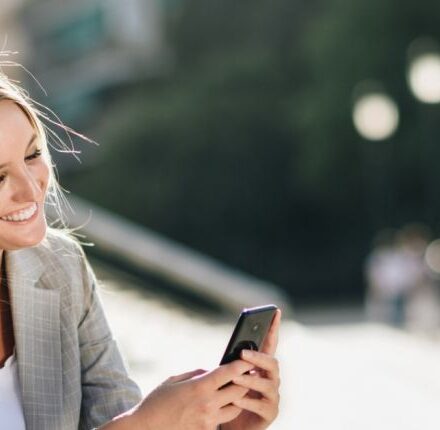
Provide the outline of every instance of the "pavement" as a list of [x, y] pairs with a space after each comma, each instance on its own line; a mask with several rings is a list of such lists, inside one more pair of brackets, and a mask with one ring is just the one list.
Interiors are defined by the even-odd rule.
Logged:
[[[369, 430], [373, 429], [402, 430], [440, 430], [440, 340], [433, 338], [426, 338], [365, 321], [357, 309], [341, 309], [332, 311], [330, 319], [318, 310], [300, 313], [297, 320], [283, 320], [278, 353], [282, 374], [280, 415], [270, 429], [279, 430]], [[178, 304], [166, 296], [147, 290], [135, 280], [94, 264], [101, 283], [101, 295], [109, 321], [134, 380], [139, 384], [143, 392], [147, 393], [170, 376], [198, 368], [212, 369], [217, 366], [233, 328], [235, 316], [220, 316], [207, 312], [196, 311]]]

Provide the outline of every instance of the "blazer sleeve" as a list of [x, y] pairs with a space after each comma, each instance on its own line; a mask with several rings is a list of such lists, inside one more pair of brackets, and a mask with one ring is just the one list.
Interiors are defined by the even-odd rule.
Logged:
[[81, 251], [80, 263], [83, 276], [84, 294], [84, 311], [78, 326], [78, 335], [80, 351], [81, 367], [82, 397], [79, 430], [88, 430], [99, 426], [109, 421], [114, 417], [128, 410], [137, 404], [141, 399], [141, 394], [137, 385], [129, 378], [121, 356], [106, 319], [97, 290], [97, 283], [93, 272], [82, 250]]

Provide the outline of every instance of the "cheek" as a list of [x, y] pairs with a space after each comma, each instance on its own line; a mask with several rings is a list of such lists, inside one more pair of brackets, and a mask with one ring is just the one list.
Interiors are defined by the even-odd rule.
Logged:
[[49, 181], [50, 175], [50, 171], [48, 163], [42, 158], [41, 158], [40, 162], [34, 166], [34, 170], [33, 174], [39, 185], [43, 191], [45, 193], [47, 189]]

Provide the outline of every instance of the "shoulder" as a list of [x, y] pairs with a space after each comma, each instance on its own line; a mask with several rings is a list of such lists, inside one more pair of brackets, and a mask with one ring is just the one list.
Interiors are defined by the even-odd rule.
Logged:
[[79, 241], [70, 234], [61, 230], [49, 229], [45, 238], [34, 250], [38, 254], [38, 258], [44, 262], [44, 272], [40, 279], [40, 286], [43, 288], [60, 290], [61, 296], [61, 305], [65, 315], [68, 309], [69, 317], [76, 321], [80, 321], [81, 317], [91, 305], [93, 295], [95, 291], [97, 284], [96, 278]]
[[76, 283], [78, 288], [86, 282], [90, 282], [93, 275], [82, 247], [78, 240], [65, 231], [53, 229], [48, 229], [45, 239], [37, 246], [26, 251], [32, 254], [33, 258], [39, 262], [40, 267], [44, 267], [41, 279], [46, 288], [61, 288], [68, 285], [70, 289], [75, 287]]
[[8, 251], [6, 255], [7, 261], [7, 269], [9, 273], [27, 280], [36, 280], [46, 273], [51, 277], [61, 275], [65, 272], [69, 273], [72, 270], [76, 271], [83, 263], [85, 259], [85, 255], [79, 243], [72, 237], [68, 234], [60, 230], [48, 229], [46, 236], [37, 246]]
[[8, 276], [18, 285], [26, 285], [26, 288], [35, 288], [54, 291], [54, 297], [59, 296], [63, 318], [78, 322], [89, 307], [96, 290], [96, 279], [79, 242], [71, 236], [62, 231], [49, 229], [44, 240], [38, 246], [12, 251], [8, 251], [6, 255]]
[[64, 230], [56, 229], [52, 228], [48, 228], [46, 236], [43, 241], [35, 248], [41, 252], [53, 252], [61, 249], [73, 251], [77, 253], [81, 253], [82, 249], [80, 244], [76, 238], [71, 234]]
[[36, 256], [47, 264], [58, 264], [68, 268], [82, 263], [85, 258], [85, 254], [78, 240], [77, 240], [70, 234], [64, 231], [51, 228], [49, 228], [45, 238], [38, 246], [32, 248], [32, 252], [36, 254]]

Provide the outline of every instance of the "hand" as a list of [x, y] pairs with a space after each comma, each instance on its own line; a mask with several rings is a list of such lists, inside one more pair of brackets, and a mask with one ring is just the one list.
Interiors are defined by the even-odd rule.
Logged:
[[281, 312], [279, 309], [275, 316], [270, 329], [263, 344], [260, 352], [243, 350], [242, 353], [242, 358], [257, 368], [248, 375], [242, 375], [233, 379], [234, 384], [249, 390], [247, 395], [234, 401], [233, 404], [243, 410], [238, 416], [231, 421], [221, 426], [221, 430], [264, 430], [273, 422], [278, 414], [279, 400], [279, 389], [280, 383], [278, 362], [274, 357], [278, 341], [278, 332], [280, 324]]
[[233, 384], [224, 387], [229, 382], [254, 368], [254, 364], [241, 360], [237, 360], [231, 363], [221, 366], [210, 372], [202, 370], [197, 370], [169, 378], [151, 393], [137, 406], [132, 410], [124, 414], [102, 428], [108, 430], [130, 429], [131, 430], [214, 430], [218, 425], [232, 420], [240, 414], [241, 410], [238, 406], [234, 406], [234, 402], [238, 402], [249, 390], [244, 387]]

